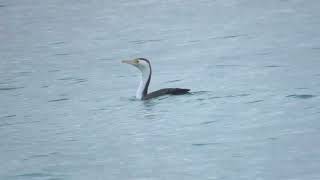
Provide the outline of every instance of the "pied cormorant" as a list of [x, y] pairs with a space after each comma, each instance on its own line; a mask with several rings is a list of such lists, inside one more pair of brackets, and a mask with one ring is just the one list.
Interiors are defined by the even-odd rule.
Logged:
[[148, 94], [148, 89], [151, 79], [152, 72], [151, 65], [150, 61], [144, 58], [135, 58], [137, 59], [129, 60], [123, 60], [122, 63], [126, 63], [132, 65], [137, 68], [141, 71], [141, 77], [140, 84], [136, 93], [136, 98], [141, 100], [145, 100], [157, 97], [164, 95], [179, 95], [189, 93], [187, 92], [191, 90], [190, 89], [172, 88], [166, 88], [162, 89], [149, 93]]

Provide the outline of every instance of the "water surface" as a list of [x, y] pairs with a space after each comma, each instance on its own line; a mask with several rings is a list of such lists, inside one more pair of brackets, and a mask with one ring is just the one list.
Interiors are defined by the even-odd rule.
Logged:
[[[154, 180], [171, 179], [309, 179], [319, 179], [320, 155], [319, 151], [320, 83], [319, 69], [320, 41], [320, 2], [315, 0], [305, 1], [299, 0], [279, 1], [275, 0], [260, 2], [249, 0], [184, 1], [176, 0], [159, 2], [154, 0], [133, 1], [123, 0], [115, 2], [107, 1], [20, 1], [0, 1], [0, 157], [2, 162], [0, 166], [0, 179], [16, 180], [25, 179], [67, 180], [106, 179]], [[153, 75], [150, 90], [171, 87], [192, 88], [192, 94], [181, 96], [167, 96], [144, 102], [135, 100], [134, 96], [138, 83], [138, 71], [130, 66], [121, 64], [120, 60], [144, 56], [152, 61]]]

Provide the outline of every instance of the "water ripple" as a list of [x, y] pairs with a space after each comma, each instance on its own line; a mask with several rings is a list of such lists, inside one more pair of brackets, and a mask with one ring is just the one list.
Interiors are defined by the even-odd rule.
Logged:
[[65, 42], [63, 41], [56, 41], [58, 42], [53, 42], [49, 44], [51, 45], [56, 45], [65, 44]]
[[72, 77], [63, 77], [65, 78], [60, 78], [57, 80], [63, 80], [61, 81], [68, 80], [72, 80], [74, 78]]
[[231, 64], [220, 64], [218, 65], [214, 65], [217, 67], [239, 67], [243, 65]]
[[211, 92], [209, 91], [194, 91], [192, 92], [190, 93], [195, 95], [198, 94], [206, 94]]
[[210, 39], [231, 39], [235, 38], [248, 36], [248, 34], [241, 34], [237, 35], [229, 35], [225, 36], [213, 37], [208, 38]]
[[271, 68], [282, 67], [278, 65], [268, 65], [263, 67]]
[[251, 104], [261, 102], [265, 100], [257, 100], [253, 101], [247, 102], [247, 104]]
[[211, 96], [213, 97], [208, 97], [208, 99], [218, 99], [223, 97], [217, 96]]
[[166, 82], [166, 83], [170, 83], [182, 81], [182, 79], [178, 79], [176, 80], [171, 80]]
[[49, 174], [41, 173], [27, 173], [23, 174], [17, 175], [19, 177], [23, 177], [30, 178], [37, 177], [41, 178], [42, 177], [46, 177], [51, 176]]
[[88, 81], [86, 80], [88, 79], [81, 78], [67, 77], [62, 77], [64, 78], [60, 78], [56, 80], [65, 81], [71, 81], [70, 84], [76, 84], [84, 82]]
[[113, 58], [109, 58], [105, 57], [107, 58], [97, 58], [97, 60], [102, 61], [111, 61], [112, 59]]
[[9, 115], [1, 117], [3, 118], [7, 118], [16, 117], [16, 115], [12, 114], [14, 115]]
[[161, 39], [152, 39], [148, 40], [139, 40], [129, 41], [129, 43], [139, 44], [143, 44], [153, 42], [158, 42], [163, 40]]
[[203, 146], [214, 145], [218, 145], [222, 143], [193, 143], [192, 146]]
[[21, 89], [25, 87], [2, 87], [4, 88], [0, 88], [0, 91], [7, 91], [12, 90]]
[[58, 152], [49, 152], [51, 153], [43, 154], [38, 154], [32, 155], [28, 158], [26, 159], [30, 160], [28, 159], [39, 158], [43, 158], [48, 157], [52, 155], [58, 154]]
[[57, 53], [53, 55], [57, 56], [67, 56], [71, 54], [68, 53]]
[[270, 137], [267, 139], [274, 141], [279, 139], [279, 137]]
[[205, 121], [199, 124], [203, 125], [206, 125], [211, 124], [217, 122], [217, 120], [212, 120], [210, 121]]
[[236, 95], [231, 95], [225, 96], [226, 98], [237, 97], [243, 97], [251, 95], [249, 94], [240, 94]]
[[57, 175], [49, 173], [43, 172], [36, 172], [32, 173], [25, 173], [16, 175], [15, 177], [19, 178], [30, 179], [40, 179], [55, 180], [59, 180], [66, 179], [61, 175]]
[[61, 98], [59, 99], [50, 100], [47, 102], [54, 102], [63, 101], [70, 100], [67, 98]]
[[316, 97], [315, 95], [307, 94], [291, 94], [293, 95], [289, 95], [285, 97], [293, 98], [304, 99], [308, 99]]
[[28, 124], [33, 123], [37, 123], [41, 121], [29, 121], [27, 122], [17, 122], [11, 123], [5, 122], [0, 124], [0, 127], [12, 126], [17, 125]]
[[52, 69], [54, 70], [50, 70], [47, 72], [59, 72], [61, 70], [57, 69]]
[[[252, 94], [246, 93], [232, 95], [218, 96], [214, 95], [209, 91], [194, 91], [196, 92], [191, 92], [190, 95], [198, 95], [200, 96], [195, 99], [196, 100], [201, 102], [202, 101], [215, 99], [226, 98], [234, 98], [250, 96]], [[252, 103], [254, 103], [253, 101]]]
[[265, 56], [272, 54], [271, 52], [260, 52], [256, 53], [256, 55]]

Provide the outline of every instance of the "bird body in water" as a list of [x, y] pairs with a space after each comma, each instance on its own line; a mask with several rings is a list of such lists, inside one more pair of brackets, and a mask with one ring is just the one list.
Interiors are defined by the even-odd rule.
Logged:
[[152, 70], [150, 61], [144, 58], [135, 58], [137, 59], [129, 60], [125, 60], [121, 62], [126, 63], [132, 65], [137, 68], [141, 71], [141, 78], [140, 83], [138, 89], [136, 93], [136, 98], [142, 100], [146, 100], [164, 95], [179, 95], [189, 93], [187, 92], [191, 90], [189, 89], [175, 88], [166, 88], [155, 91], [148, 94], [148, 88], [151, 80]]

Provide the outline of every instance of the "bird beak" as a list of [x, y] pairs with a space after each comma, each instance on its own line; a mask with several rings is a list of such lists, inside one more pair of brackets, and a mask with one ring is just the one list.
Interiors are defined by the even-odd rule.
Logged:
[[133, 60], [122, 60], [122, 63], [131, 64], [132, 65], [136, 65], [137, 63]]
[[133, 65], [135, 63], [131, 60], [122, 60], [122, 63], [130, 64]]

